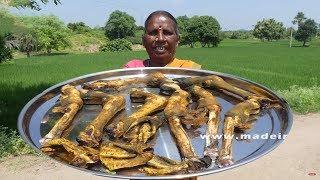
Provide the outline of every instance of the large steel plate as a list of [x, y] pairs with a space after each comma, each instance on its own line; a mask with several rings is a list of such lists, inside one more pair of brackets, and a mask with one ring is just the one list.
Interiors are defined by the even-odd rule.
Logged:
[[[250, 131], [245, 133], [252, 138], [245, 140], [233, 140], [233, 155], [235, 163], [233, 165], [221, 168], [214, 166], [198, 172], [190, 174], [182, 174], [163, 176], [144, 176], [138, 173], [131, 171], [121, 171], [116, 174], [109, 174], [101, 167], [88, 170], [72, 166], [72, 167], [101, 176], [118, 178], [139, 179], [171, 179], [184, 178], [211, 174], [237, 167], [257, 159], [271, 151], [281, 143], [289, 132], [292, 125], [292, 113], [286, 101], [270, 90], [261, 85], [242, 78], [226, 74], [203, 70], [196, 70], [177, 68], [142, 68], [140, 69], [124, 69], [101, 72], [83, 76], [66, 81], [51, 87], [41, 93], [28, 102], [20, 113], [18, 121], [18, 128], [20, 133], [24, 140], [36, 150], [40, 152], [40, 145], [39, 140], [47, 133], [53, 125], [56, 118], [51, 114], [51, 110], [58, 100], [60, 95], [60, 90], [63, 85], [69, 84], [81, 87], [81, 84], [97, 80], [108, 79], [123, 79], [135, 77], [142, 77], [150, 73], [157, 71], [164, 73], [167, 77], [171, 78], [195, 76], [218, 75], [223, 78], [228, 82], [234, 85], [253, 92], [264, 92], [268, 96], [279, 101], [283, 108], [271, 108], [262, 113]], [[156, 138], [155, 153], [172, 159], [179, 160], [181, 158], [173, 138], [166, 123], [157, 133]], [[81, 111], [76, 115], [75, 120], [72, 126], [73, 128], [69, 138], [74, 141], [78, 133], [98, 114], [101, 107], [89, 105], [85, 105]], [[201, 135], [205, 135], [205, 125], [195, 130], [187, 130], [197, 154], [202, 158], [204, 147], [204, 140]], [[233, 99], [218, 93], [213, 92], [218, 96], [218, 100], [222, 106], [222, 120], [219, 125], [219, 133], [222, 134], [224, 114], [237, 103]], [[129, 105], [124, 112], [118, 116], [130, 113]], [[269, 137], [274, 134], [277, 138], [264, 138]], [[218, 143], [221, 145], [221, 138]]]

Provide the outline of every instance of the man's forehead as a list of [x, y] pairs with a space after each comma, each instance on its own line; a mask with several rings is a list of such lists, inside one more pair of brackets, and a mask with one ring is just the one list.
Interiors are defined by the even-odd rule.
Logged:
[[154, 28], [158, 29], [160, 26], [165, 29], [174, 29], [175, 27], [174, 23], [170, 18], [163, 16], [159, 16], [161, 17], [156, 17], [151, 19], [147, 24], [147, 27], [145, 28], [150, 28], [154, 29]]

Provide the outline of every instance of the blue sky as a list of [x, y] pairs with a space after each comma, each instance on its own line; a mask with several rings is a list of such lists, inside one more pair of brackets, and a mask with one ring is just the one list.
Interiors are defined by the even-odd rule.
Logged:
[[107, 19], [110, 13], [116, 10], [126, 11], [129, 14], [134, 17], [137, 25], [142, 25], [149, 13], [156, 10], [166, 10], [176, 16], [186, 15], [190, 17], [194, 15], [210, 15], [215, 17], [219, 22], [223, 30], [252, 29], [253, 25], [259, 20], [266, 18], [273, 18], [284, 23], [287, 27], [291, 26], [291, 22], [295, 15], [300, 11], [304, 12], [307, 17], [314, 19], [320, 24], [320, 0], [226, 0], [222, 1], [208, 0], [61, 0], [62, 5], [55, 6], [52, 2], [47, 5], [42, 5], [42, 10], [38, 12], [30, 10], [16, 9], [11, 9], [12, 12], [23, 15], [33, 15], [52, 14], [57, 16], [66, 23], [82, 21], [91, 26], [104, 26]]

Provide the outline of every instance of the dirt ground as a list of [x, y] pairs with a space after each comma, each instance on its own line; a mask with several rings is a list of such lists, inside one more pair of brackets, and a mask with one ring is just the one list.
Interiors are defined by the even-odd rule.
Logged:
[[[320, 179], [320, 141], [318, 140], [320, 128], [320, 114], [311, 114], [307, 115], [294, 115], [294, 123], [291, 132], [284, 142], [280, 146], [270, 153], [255, 161], [237, 168], [229, 170], [219, 173], [207, 176], [199, 177], [200, 180], [219, 179], [227, 180], [240, 179], [257, 179], [261, 180], [278, 179], [284, 180], [288, 179], [293, 180], [308, 179], [313, 180]], [[19, 179], [28, 180], [64, 180], [68, 179], [87, 180], [111, 179], [97, 176], [71, 168], [53, 161], [43, 156], [40, 157], [28, 155], [29, 156], [23, 156], [8, 158], [4, 161], [0, 163], [0, 179], [5, 180]]]

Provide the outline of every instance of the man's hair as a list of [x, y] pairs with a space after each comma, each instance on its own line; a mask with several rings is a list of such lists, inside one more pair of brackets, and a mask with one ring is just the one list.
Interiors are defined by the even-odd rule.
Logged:
[[174, 22], [174, 27], [175, 25], [174, 29], [176, 34], [179, 36], [179, 32], [177, 22], [175, 18], [174, 19], [173, 15], [166, 11], [162, 10], [157, 10], [159, 11], [155, 11], [150, 14], [146, 20], [144, 26], [145, 26], [145, 30], [147, 25], [147, 24], [153, 16], [157, 15], [161, 15], [165, 16], [169, 18]]

